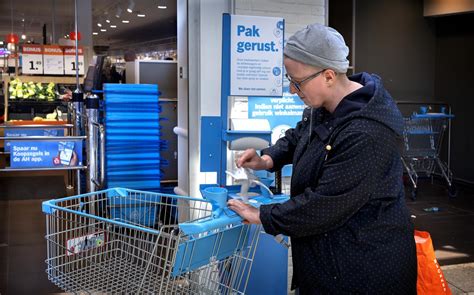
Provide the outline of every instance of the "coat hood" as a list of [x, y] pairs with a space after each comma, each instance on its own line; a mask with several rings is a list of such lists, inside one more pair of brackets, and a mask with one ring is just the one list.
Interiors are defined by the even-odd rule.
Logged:
[[349, 79], [362, 85], [363, 87], [346, 96], [337, 107], [333, 115], [339, 123], [343, 123], [350, 119], [357, 118], [364, 118], [376, 121], [386, 126], [398, 135], [403, 134], [403, 118], [395, 102], [383, 86], [382, 82], [380, 77], [374, 74], [360, 73], [349, 77]]

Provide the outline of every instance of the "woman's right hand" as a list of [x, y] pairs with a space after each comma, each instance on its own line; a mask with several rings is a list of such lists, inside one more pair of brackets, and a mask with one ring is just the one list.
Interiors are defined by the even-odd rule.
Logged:
[[272, 168], [273, 166], [273, 161], [271, 157], [267, 155], [263, 155], [262, 157], [258, 156], [255, 149], [251, 148], [253, 149], [248, 149], [246, 150], [237, 158], [236, 163], [237, 167], [249, 168], [255, 170], [267, 170]]

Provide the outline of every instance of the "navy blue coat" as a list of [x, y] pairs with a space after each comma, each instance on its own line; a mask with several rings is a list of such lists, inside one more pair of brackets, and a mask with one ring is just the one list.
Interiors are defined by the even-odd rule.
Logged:
[[364, 86], [360, 89], [345, 97], [331, 115], [323, 108], [305, 110], [301, 121], [273, 146], [261, 152], [272, 157], [275, 171], [287, 164], [293, 164], [290, 200], [282, 204], [268, 205], [260, 207], [260, 217], [265, 231], [271, 235], [283, 234], [291, 237], [293, 261], [293, 288], [298, 288], [302, 294], [335, 294], [348, 293], [381, 294], [416, 294], [417, 264], [413, 228], [404, 199], [400, 153], [403, 119], [394, 101], [383, 87], [379, 77], [365, 73], [348, 77]]

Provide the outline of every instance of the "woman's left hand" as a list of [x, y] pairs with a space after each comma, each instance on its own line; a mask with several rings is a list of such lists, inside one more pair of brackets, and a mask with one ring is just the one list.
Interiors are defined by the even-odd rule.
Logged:
[[234, 211], [244, 219], [244, 223], [247, 224], [261, 224], [259, 209], [256, 208], [248, 204], [243, 203], [242, 201], [236, 200], [229, 200], [227, 204], [229, 208], [230, 209]]

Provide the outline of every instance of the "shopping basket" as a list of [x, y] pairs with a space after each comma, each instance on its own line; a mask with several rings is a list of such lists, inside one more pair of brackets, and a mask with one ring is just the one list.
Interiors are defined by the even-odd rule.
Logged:
[[117, 188], [47, 201], [43, 202], [43, 211], [46, 215], [46, 224], [47, 256], [46, 260], [48, 279], [67, 292], [103, 294], [244, 294], [249, 276], [260, 232], [260, 226], [244, 225], [240, 217], [226, 208], [219, 218], [213, 217], [210, 203], [202, 199]]
[[417, 195], [418, 178], [421, 176], [430, 177], [438, 170], [447, 183], [449, 196], [452, 197], [456, 195], [456, 188], [452, 181], [452, 174], [447, 164], [440, 159], [440, 151], [442, 146], [444, 134], [450, 122], [455, 116], [451, 114], [446, 114], [443, 107], [439, 113], [426, 112], [429, 107], [420, 107], [421, 111], [404, 118], [404, 130], [403, 134], [404, 142], [404, 147], [402, 155], [402, 161], [409, 178], [413, 186], [411, 196], [414, 200]]

